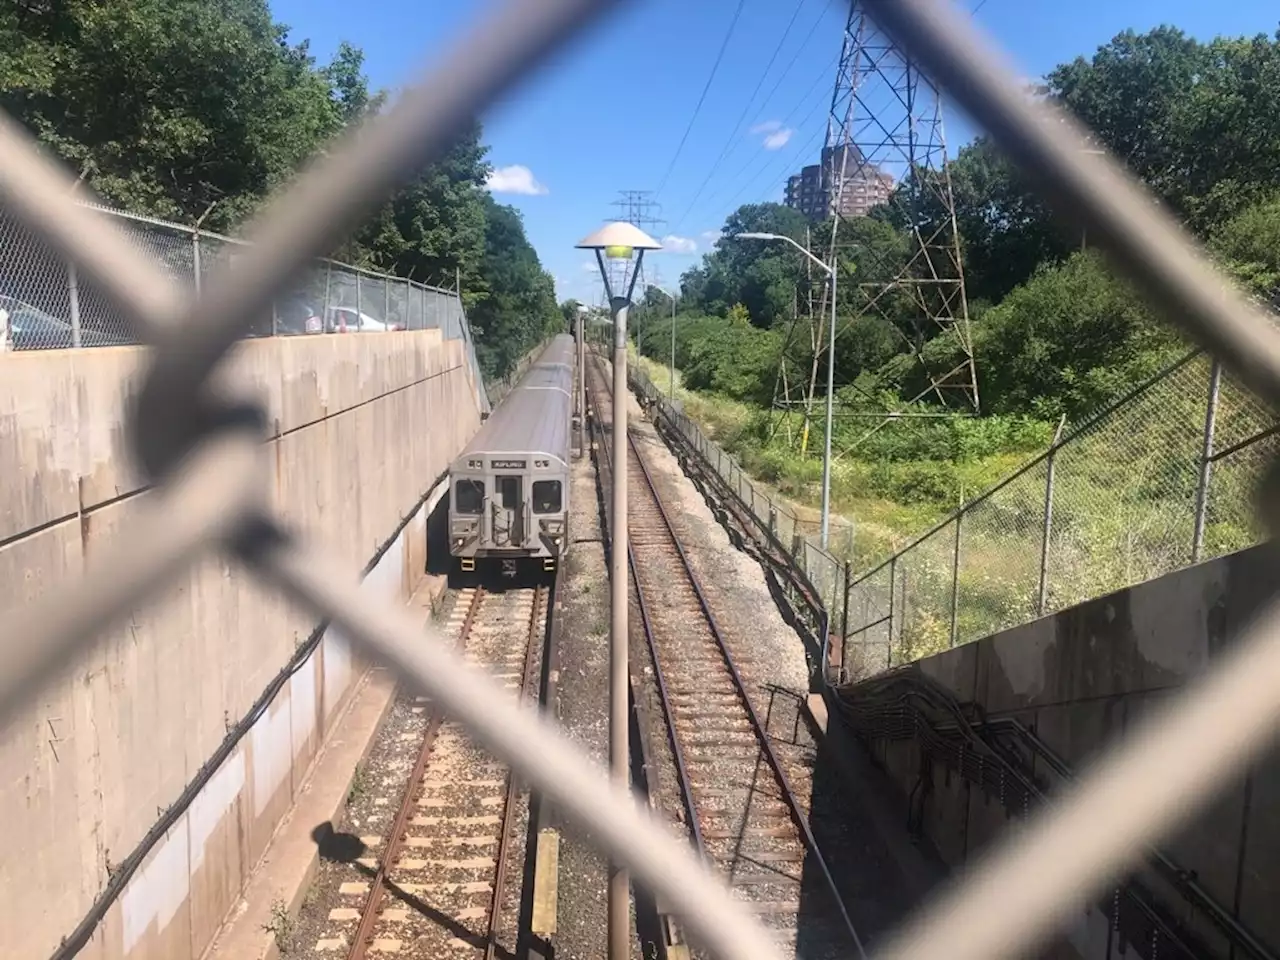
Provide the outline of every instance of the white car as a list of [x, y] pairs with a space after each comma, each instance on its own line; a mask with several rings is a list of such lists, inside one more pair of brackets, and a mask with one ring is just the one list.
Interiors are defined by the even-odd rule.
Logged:
[[401, 329], [397, 324], [390, 324], [359, 311], [353, 307], [341, 306], [328, 308], [326, 328], [329, 332], [343, 333], [348, 332], [382, 332]]

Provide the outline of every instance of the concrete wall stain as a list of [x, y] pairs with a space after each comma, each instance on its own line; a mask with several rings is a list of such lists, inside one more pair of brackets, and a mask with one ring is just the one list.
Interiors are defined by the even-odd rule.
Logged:
[[[41, 858], [35, 873], [12, 857], [0, 871], [0, 887], [16, 895], [0, 903], [0, 929], [24, 928], [19, 955], [47, 955], [89, 907], [108, 877], [108, 860], [122, 860], [201, 763], [227, 723], [237, 720], [313, 622], [218, 562], [201, 564], [164, 599], [150, 604], [75, 668], [76, 707], [48, 703], [20, 717], [0, 739], [0, 816]], [[275, 499], [289, 522], [330, 543], [349, 564], [362, 565], [479, 425], [479, 412], [470, 376], [436, 330], [375, 337], [318, 337], [301, 344], [282, 339], [241, 345], [223, 372], [262, 395], [270, 418], [291, 435], [274, 441]], [[80, 572], [81, 556], [118, 532], [126, 535], [132, 499], [119, 499], [138, 488], [124, 433], [124, 406], [144, 350], [124, 348], [1, 358], [8, 376], [0, 381], [0, 464], [15, 481], [0, 492], [0, 549], [8, 576], [0, 607], [12, 607]], [[230, 909], [256, 858], [253, 839], [270, 835], [284, 805], [265, 802], [301, 777], [361, 672], [343, 638], [333, 631], [147, 858], [111, 911], [90, 948], [94, 960], [199, 954], [212, 919]], [[367, 588], [386, 599], [404, 594], [410, 525], [378, 565]], [[73, 763], [55, 763], [41, 740], [46, 716], [76, 717]], [[427, 370], [441, 376], [418, 383]]]

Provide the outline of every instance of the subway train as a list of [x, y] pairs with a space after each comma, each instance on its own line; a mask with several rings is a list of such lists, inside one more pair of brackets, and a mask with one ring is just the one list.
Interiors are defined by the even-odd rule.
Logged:
[[555, 571], [567, 548], [570, 507], [570, 451], [575, 353], [573, 337], [557, 334], [450, 467], [449, 545], [458, 574], [499, 572], [513, 578], [522, 573]]

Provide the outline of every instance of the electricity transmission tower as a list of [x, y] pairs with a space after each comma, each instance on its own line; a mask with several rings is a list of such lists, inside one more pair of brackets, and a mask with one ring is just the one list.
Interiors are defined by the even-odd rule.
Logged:
[[[861, 0], [853, 0], [847, 19], [820, 164], [820, 194], [831, 222], [829, 235], [812, 237], [813, 247], [826, 246], [825, 261], [840, 264], [841, 299], [837, 338], [873, 317], [898, 337], [914, 360], [917, 375], [907, 378], [909, 404], [928, 398], [940, 409], [930, 412], [889, 409], [868, 391], [860, 396], [855, 408], [837, 414], [879, 420], [865, 436], [901, 416], [974, 414], [980, 404], [952, 191], [947, 161], [941, 102], [937, 88], [877, 26]], [[804, 408], [807, 434], [819, 369], [824, 363], [829, 286], [810, 294], [808, 308], [810, 341], [806, 349], [795, 343], [796, 323], [784, 349], [775, 392], [776, 406], [786, 409]], [[870, 222], [865, 215], [878, 204], [906, 244], [885, 243], [884, 227]], [[926, 343], [940, 341], [927, 351]]]
[[[613, 201], [612, 206], [618, 209], [618, 213], [610, 220], [628, 222], [650, 234], [655, 233], [657, 228], [667, 222], [658, 216], [661, 210], [660, 204], [651, 199], [653, 192], [642, 190], [619, 190], [619, 200]], [[630, 262], [625, 260], [606, 261], [610, 286], [615, 290], [625, 290], [625, 283]], [[643, 292], [643, 266], [637, 288]]]

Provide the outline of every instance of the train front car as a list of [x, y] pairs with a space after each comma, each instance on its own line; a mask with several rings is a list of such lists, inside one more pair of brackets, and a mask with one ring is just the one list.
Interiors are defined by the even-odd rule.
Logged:
[[522, 571], [554, 572], [568, 544], [570, 431], [572, 407], [574, 340], [564, 333], [555, 337], [459, 456], [451, 467], [450, 547], [460, 573], [486, 572], [495, 567], [505, 576], [514, 578]]

